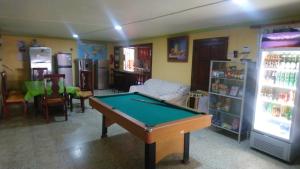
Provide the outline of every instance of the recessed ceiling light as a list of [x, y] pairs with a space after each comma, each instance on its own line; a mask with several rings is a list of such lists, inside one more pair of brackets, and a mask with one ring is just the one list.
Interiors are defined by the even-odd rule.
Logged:
[[74, 37], [72, 38], [78, 39], [80, 37], [76, 34], [71, 35]]
[[239, 5], [244, 5], [249, 1], [247, 0], [232, 0], [233, 2]]
[[115, 30], [121, 30], [123, 28], [119, 25], [117, 25], [113, 28], [115, 28]]

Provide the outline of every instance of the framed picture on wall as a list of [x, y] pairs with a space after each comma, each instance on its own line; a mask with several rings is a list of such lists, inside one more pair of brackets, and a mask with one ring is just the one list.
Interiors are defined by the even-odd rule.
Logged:
[[170, 62], [187, 62], [188, 60], [188, 36], [179, 36], [181, 37], [176, 37], [168, 38], [168, 50], [167, 55], [169, 63]]

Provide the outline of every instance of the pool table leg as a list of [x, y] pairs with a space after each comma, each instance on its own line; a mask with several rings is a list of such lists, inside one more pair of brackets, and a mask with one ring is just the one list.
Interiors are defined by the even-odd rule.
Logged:
[[146, 142], [145, 147], [145, 169], [155, 169], [156, 167], [156, 162], [155, 164], [156, 158], [156, 143], [148, 144]]
[[188, 163], [189, 161], [189, 149], [190, 137], [190, 133], [185, 133], [184, 136], [184, 147], [183, 158], [182, 162], [184, 163]]
[[107, 131], [106, 122], [106, 118], [103, 114], [102, 117], [102, 134], [101, 138], [106, 138], [107, 136]]

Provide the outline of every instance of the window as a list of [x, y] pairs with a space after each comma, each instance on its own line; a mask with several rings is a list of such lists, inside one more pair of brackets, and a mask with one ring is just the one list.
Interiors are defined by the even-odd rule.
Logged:
[[135, 49], [133, 48], [123, 48], [123, 53], [125, 57], [124, 62], [124, 70], [129, 71], [134, 71], [134, 61]]

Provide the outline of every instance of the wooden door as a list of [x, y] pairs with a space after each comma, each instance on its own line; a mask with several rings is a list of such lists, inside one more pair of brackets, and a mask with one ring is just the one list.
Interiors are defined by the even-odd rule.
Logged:
[[193, 43], [193, 54], [192, 69], [191, 86], [191, 90], [201, 90], [208, 91], [209, 83], [210, 61], [213, 60], [227, 60], [227, 59], [228, 37], [221, 37], [217, 38], [204, 39], [194, 40]]

